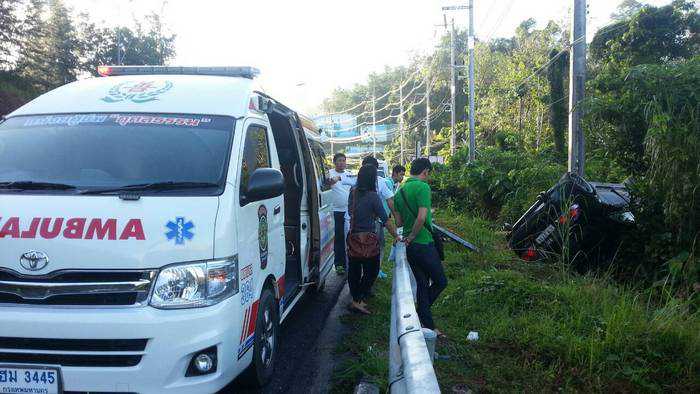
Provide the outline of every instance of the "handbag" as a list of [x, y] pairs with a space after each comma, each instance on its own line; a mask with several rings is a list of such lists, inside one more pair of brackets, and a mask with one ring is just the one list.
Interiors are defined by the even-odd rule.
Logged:
[[351, 213], [350, 228], [346, 241], [348, 252], [348, 256], [352, 258], [365, 259], [372, 258], [378, 256], [380, 253], [379, 237], [373, 232], [361, 232], [353, 233], [355, 214], [355, 210], [357, 203], [357, 195], [356, 188], [353, 192], [353, 205]]
[[[435, 232], [432, 227], [428, 227], [426, 220], [423, 225], [426, 230], [430, 233], [433, 239], [434, 245], [439, 255], [440, 261], [444, 261], [445, 257], [444, 250], [444, 244], [443, 240], [440, 235]], [[409, 204], [404, 191], [402, 187], [399, 191], [404, 202], [406, 206], [413, 216], [417, 219], [418, 216], [416, 211], [413, 210]]]

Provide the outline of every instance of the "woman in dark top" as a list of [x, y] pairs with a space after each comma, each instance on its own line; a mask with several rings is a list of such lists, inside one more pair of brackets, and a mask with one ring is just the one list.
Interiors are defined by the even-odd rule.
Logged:
[[[352, 188], [349, 194], [348, 205], [352, 233], [367, 232], [377, 233], [376, 221], [379, 220], [382, 226], [387, 226], [390, 233], [395, 239], [399, 239], [394, 226], [388, 220], [387, 214], [376, 191], [377, 177], [377, 168], [372, 165], [363, 165], [358, 173], [356, 186]], [[350, 305], [350, 309], [366, 314], [371, 314], [366, 307], [366, 300], [369, 291], [378, 275], [380, 267], [380, 254], [366, 259], [349, 257], [348, 282], [353, 301]]]

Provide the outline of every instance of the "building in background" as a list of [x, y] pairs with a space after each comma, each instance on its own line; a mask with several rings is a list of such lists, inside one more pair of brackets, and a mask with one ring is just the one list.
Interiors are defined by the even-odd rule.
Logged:
[[398, 124], [380, 124], [373, 127], [372, 125], [358, 125], [356, 116], [345, 114], [339, 114], [337, 115], [324, 115], [313, 118], [318, 127], [322, 129], [325, 134], [330, 140], [327, 148], [331, 154], [341, 151], [349, 155], [353, 155], [362, 156], [373, 152], [375, 144], [373, 140], [373, 135], [376, 139], [376, 149], [377, 153], [382, 153], [386, 145], [391, 142], [398, 130]]

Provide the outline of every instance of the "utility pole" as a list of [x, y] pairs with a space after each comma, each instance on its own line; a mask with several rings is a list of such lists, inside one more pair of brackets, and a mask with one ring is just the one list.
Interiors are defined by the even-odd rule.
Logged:
[[405, 164], [404, 149], [404, 132], [403, 113], [404, 109], [403, 104], [403, 95], [402, 90], [403, 84], [400, 82], [399, 89], [400, 98], [399, 103], [399, 108], [400, 112], [399, 115], [400, 141], [400, 164]]
[[328, 127], [329, 132], [330, 144], [331, 151], [331, 155], [333, 155], [335, 154], [334, 149], [334, 145], [333, 140], [334, 136], [333, 127], [334, 126], [332, 114], [331, 116], [328, 116], [330, 121], [330, 126], [332, 127]]
[[455, 66], [456, 68], [455, 59], [455, 53], [456, 49], [454, 19], [452, 17], [450, 35], [451, 39], [451, 58], [450, 62], [451, 82], [451, 104], [450, 108], [451, 112], [451, 125], [450, 148], [451, 157], [455, 155], [456, 147], [456, 95]]
[[426, 76], [426, 95], [425, 93], [426, 105], [425, 123], [426, 131], [426, 153], [429, 158], [430, 155], [430, 146], [431, 142], [430, 135], [430, 95], [431, 85], [430, 81], [429, 76]]
[[376, 157], [376, 119], [375, 102], [375, 98], [374, 89], [373, 87], [372, 104], [372, 129], [373, 151], [373, 157], [377, 158]]
[[469, 0], [469, 28], [468, 37], [469, 67], [469, 120], [470, 136], [469, 161], [473, 162], [475, 158], [475, 133], [474, 110], [474, 48], [475, 44], [474, 37], [474, 11], [473, 0]]
[[[451, 125], [450, 148], [451, 155], [454, 155], [456, 150], [456, 71], [455, 56], [456, 46], [455, 33], [454, 18], [452, 18], [450, 35], [451, 41], [451, 63], [450, 67], [451, 73]], [[455, 5], [442, 7], [442, 11], [453, 11], [469, 9], [470, 16], [469, 31], [470, 42], [473, 42], [473, 32], [472, 28], [473, 22], [473, 1], [470, 0], [468, 6], [462, 5]], [[471, 50], [473, 45], [468, 47], [470, 48], [470, 59], [473, 59], [473, 54]], [[470, 86], [471, 86], [473, 76], [473, 72], [470, 72]], [[470, 99], [473, 95], [473, 91], [470, 89]], [[473, 109], [470, 109], [470, 120], [473, 112]], [[472, 70], [472, 61], [470, 61], [470, 71]], [[470, 152], [474, 150], [470, 143]], [[473, 127], [469, 128], [473, 134]], [[469, 125], [473, 125], [473, 119]], [[445, 19], [445, 28], [447, 28], [446, 23]], [[470, 161], [472, 157], [470, 153]], [[473, 103], [470, 102], [472, 106], [473, 108]]]
[[569, 118], [568, 149], [568, 171], [583, 176], [584, 174], [584, 164], [585, 152], [584, 139], [581, 121], [581, 110], [580, 105], [584, 97], [586, 57], [586, 0], [574, 0], [571, 35], [572, 49], [572, 54], [570, 58], [570, 75]]

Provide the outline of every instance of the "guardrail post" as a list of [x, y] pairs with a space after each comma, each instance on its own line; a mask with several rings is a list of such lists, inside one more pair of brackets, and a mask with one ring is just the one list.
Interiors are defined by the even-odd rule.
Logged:
[[437, 334], [433, 330], [426, 328], [422, 328], [423, 335], [424, 337], [431, 361], [435, 361], [435, 348], [437, 340]]
[[393, 394], [397, 393], [422, 394], [440, 393], [438, 382], [432, 365], [436, 335], [432, 330], [428, 330], [424, 333], [415, 309], [414, 292], [412, 288], [412, 273], [408, 265], [406, 254], [406, 245], [402, 243], [396, 243], [396, 256], [392, 282], [392, 298], [390, 332], [389, 373], [389, 391]]

